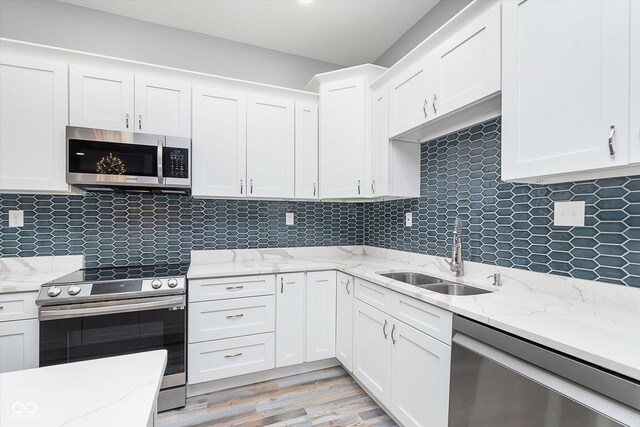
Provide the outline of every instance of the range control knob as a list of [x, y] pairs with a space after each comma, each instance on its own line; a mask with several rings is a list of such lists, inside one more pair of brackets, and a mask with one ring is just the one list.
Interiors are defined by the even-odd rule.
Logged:
[[178, 284], [178, 282], [176, 278], [170, 278], [167, 283], [170, 288], [175, 288]]
[[162, 286], [162, 282], [158, 279], [154, 279], [151, 284], [152, 288], [154, 289], [158, 289]]
[[68, 287], [67, 291], [69, 295], [76, 295], [80, 293], [81, 289], [78, 285], [73, 285]]
[[48, 289], [47, 293], [49, 297], [56, 297], [61, 293], [61, 289], [59, 287], [55, 286], [53, 286]]

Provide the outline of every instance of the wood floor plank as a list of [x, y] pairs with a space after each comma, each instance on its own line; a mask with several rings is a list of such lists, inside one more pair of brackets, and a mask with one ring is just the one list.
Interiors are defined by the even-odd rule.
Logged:
[[188, 398], [186, 408], [159, 413], [157, 426], [162, 427], [279, 427], [292, 426], [300, 427], [329, 426], [396, 426], [389, 416], [364, 392], [345, 370], [340, 367], [333, 367], [312, 372], [216, 392], [205, 395]]

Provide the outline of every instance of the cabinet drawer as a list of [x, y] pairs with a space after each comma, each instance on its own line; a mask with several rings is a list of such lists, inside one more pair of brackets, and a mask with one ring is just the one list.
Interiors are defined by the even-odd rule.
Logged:
[[256, 297], [189, 303], [189, 339], [190, 343], [249, 335], [270, 332], [274, 332], [275, 318], [275, 296]]
[[360, 300], [382, 311], [389, 312], [390, 308], [393, 291], [372, 283], [356, 278], [355, 281], [355, 297]]
[[391, 309], [389, 312], [392, 316], [425, 333], [449, 345], [451, 344], [452, 326], [452, 313], [440, 308], [399, 293], [394, 292], [392, 298]]
[[38, 316], [37, 307], [35, 303], [38, 292], [27, 292], [21, 293], [0, 294], [0, 322], [27, 319], [36, 319]]
[[193, 384], [246, 374], [275, 368], [275, 354], [274, 333], [256, 335], [190, 344], [188, 351], [188, 384]]
[[248, 276], [214, 279], [198, 279], [189, 281], [189, 302], [228, 299], [242, 297], [247, 297], [269, 295], [275, 294], [275, 275], [260, 275], [258, 276]]

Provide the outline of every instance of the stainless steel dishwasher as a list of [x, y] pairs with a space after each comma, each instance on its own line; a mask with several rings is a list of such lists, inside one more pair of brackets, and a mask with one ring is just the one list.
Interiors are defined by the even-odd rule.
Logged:
[[449, 427], [585, 427], [640, 426], [640, 382], [615, 374], [547, 348], [460, 316], [454, 316], [449, 413]]

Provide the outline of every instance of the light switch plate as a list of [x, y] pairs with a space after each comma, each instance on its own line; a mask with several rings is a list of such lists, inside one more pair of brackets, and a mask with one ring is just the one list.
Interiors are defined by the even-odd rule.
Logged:
[[294, 213], [286, 213], [286, 225], [294, 225]]
[[570, 227], [577, 226], [581, 227], [585, 225], [585, 201], [575, 201], [573, 202], [554, 202], [554, 226], [568, 226]]
[[24, 225], [24, 211], [18, 210], [11, 210], [13, 211], [9, 211], [9, 227], [23, 227]]
[[407, 212], [405, 215], [405, 226], [407, 227], [411, 227], [412, 225], [412, 212]]

